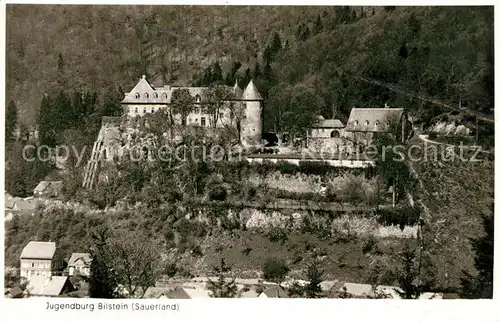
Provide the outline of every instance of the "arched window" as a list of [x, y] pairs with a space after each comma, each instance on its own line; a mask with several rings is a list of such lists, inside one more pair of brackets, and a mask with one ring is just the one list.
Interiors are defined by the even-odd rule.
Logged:
[[367, 120], [366, 120], [364, 125], [367, 126], [369, 125], [369, 121]]
[[151, 109], [151, 113], [155, 113], [155, 109], [153, 106]]
[[145, 93], [144, 96], [147, 100], [149, 98], [149, 94], [147, 93]]
[[379, 126], [380, 125], [379, 121], [376, 121], [375, 124], [375, 126]]
[[138, 108], [139, 107], [135, 107], [135, 114], [138, 114], [139, 113]]
[[136, 93], [135, 96], [136, 99], [139, 99], [140, 98], [140, 94], [138, 93]]
[[166, 100], [167, 99], [167, 95], [168, 94], [164, 93], [162, 94], [162, 98]]
[[201, 101], [201, 97], [198, 95], [195, 96], [195, 101], [196, 103], [200, 103]]
[[158, 94], [156, 93], [157, 92], [153, 93], [153, 98], [157, 99], [158, 98]]
[[358, 121], [356, 119], [354, 122], [354, 126], [357, 126], [358, 125]]

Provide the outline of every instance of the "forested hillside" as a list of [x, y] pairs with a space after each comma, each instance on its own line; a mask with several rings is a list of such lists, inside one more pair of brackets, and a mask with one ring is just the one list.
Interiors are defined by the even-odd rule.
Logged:
[[444, 102], [463, 105], [487, 112], [493, 105], [493, 7], [260, 7], [98, 6], [8, 5], [7, 10], [7, 101], [14, 100], [20, 111], [20, 118], [23, 123], [33, 125], [44, 94], [64, 91], [128, 91], [144, 72], [155, 83], [193, 84], [232, 83], [238, 78], [243, 86], [252, 76], [267, 100], [264, 121], [265, 128], [301, 132], [309, 120], [296, 116], [321, 113], [328, 118], [335, 108], [340, 118], [345, 118], [351, 107], [392, 105], [411, 108], [417, 118], [425, 120], [444, 111], [435, 106], [408, 99], [381, 87], [361, 82], [350, 75], [368, 77], [437, 98]]

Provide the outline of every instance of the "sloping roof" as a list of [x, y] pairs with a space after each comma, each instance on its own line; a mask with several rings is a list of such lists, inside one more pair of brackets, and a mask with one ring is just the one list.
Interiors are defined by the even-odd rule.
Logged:
[[168, 288], [160, 287], [149, 287], [146, 291], [143, 297], [144, 298], [160, 298], [168, 293], [169, 289]]
[[27, 289], [29, 293], [33, 295], [52, 296], [56, 296], [60, 295], [68, 278], [67, 276], [58, 276], [46, 277], [41, 275], [39, 276], [32, 276], [28, 283]]
[[259, 294], [253, 289], [250, 289], [250, 290], [243, 292], [240, 295], [241, 298], [257, 298]]
[[339, 289], [342, 291], [344, 286], [347, 289], [346, 292], [355, 296], [373, 296], [375, 295], [372, 288], [372, 285], [368, 284], [347, 283], [346, 283]]
[[37, 207], [39, 203], [39, 199], [30, 197], [31, 198], [15, 198], [14, 201], [16, 205], [19, 210], [32, 210], [34, 211]]
[[24, 248], [21, 254], [20, 258], [41, 259], [52, 259], [56, 249], [56, 245], [55, 242], [44, 242], [30, 241]]
[[261, 95], [254, 84], [252, 80], [251, 79], [242, 95], [242, 99], [245, 100], [263, 100], [262, 96]]
[[11, 295], [12, 298], [21, 298], [23, 295], [23, 291], [20, 287], [16, 286], [10, 289], [9, 289], [7, 293]]
[[188, 295], [184, 289], [180, 288], [173, 290], [165, 294], [166, 297], [170, 299], [190, 299], [189, 295]]
[[187, 294], [188, 298], [194, 299], [192, 298], [210, 298], [211, 291], [205, 289], [197, 288], [184, 287], [183, 290], [183, 291]]
[[[146, 104], [170, 104], [173, 92], [178, 89], [187, 89], [194, 100], [198, 95], [202, 101], [203, 99], [204, 93], [209, 87], [199, 87], [177, 86], [166, 85], [162, 87], [153, 87], [143, 76], [134, 88], [130, 92], [126, 93], [124, 98], [120, 103], [129, 104], [135, 104], [139, 103]], [[229, 89], [236, 90], [236, 84], [233, 88], [226, 86]], [[237, 93], [237, 97], [241, 97], [241, 92]], [[139, 94], [139, 98], [136, 98], [136, 94]], [[148, 94], [147, 99], [145, 94]], [[154, 94], [157, 94], [156, 98]]]
[[5, 203], [5, 208], [8, 209], [12, 209], [14, 207], [16, 198], [12, 197], [10, 194], [6, 193], [5, 193], [4, 197]]
[[387, 131], [388, 120], [393, 120], [399, 122], [404, 111], [404, 108], [352, 108], [348, 121], [345, 128], [346, 131], [373, 132], [382, 132]]
[[276, 286], [266, 289], [263, 293], [269, 298], [289, 298], [289, 297], [286, 291], [284, 291], [281, 287], [277, 286]]
[[37, 193], [41, 193], [45, 191], [51, 184], [51, 182], [49, 181], [42, 181], [35, 187], [34, 192]]
[[336, 119], [322, 119], [324, 120], [318, 119], [320, 120], [311, 127], [316, 128], [343, 128], [344, 126], [340, 120]]
[[91, 260], [91, 257], [89, 253], [73, 253], [70, 258], [68, 262], [68, 266], [74, 266], [77, 260], [81, 259], [85, 264], [90, 264]]

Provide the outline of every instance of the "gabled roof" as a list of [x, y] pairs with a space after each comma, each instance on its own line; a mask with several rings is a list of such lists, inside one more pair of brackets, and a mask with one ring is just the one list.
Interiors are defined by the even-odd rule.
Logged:
[[262, 96], [261, 95], [257, 89], [252, 80], [251, 79], [242, 95], [242, 99], [245, 100], [263, 100]]
[[388, 122], [392, 120], [398, 122], [400, 121], [404, 111], [404, 108], [352, 108], [348, 121], [345, 128], [346, 131], [373, 132], [384, 132], [388, 130]]
[[319, 121], [313, 124], [312, 128], [343, 128], [344, 126], [340, 120], [336, 119], [319, 119]]
[[55, 276], [47, 277], [39, 275], [40, 276], [32, 276], [29, 280], [27, 287], [28, 292], [33, 295], [52, 296], [56, 296], [60, 295], [63, 290], [64, 286], [68, 280], [68, 276]]
[[166, 293], [165, 296], [169, 299], [190, 299], [189, 295], [188, 295], [184, 289], [180, 288], [179, 288]]
[[43, 192], [50, 186], [50, 182], [48, 181], [42, 181], [35, 187], [34, 192], [38, 192], [39, 193]]
[[282, 288], [278, 286], [274, 286], [267, 289], [263, 292], [268, 298], [289, 298], [288, 294]]
[[[127, 104], [170, 104], [173, 92], [178, 89], [187, 89], [195, 101], [197, 96], [203, 101], [204, 92], [209, 88], [207, 87], [172, 86], [166, 85], [159, 87], [153, 87], [146, 79], [144, 75], [143, 76], [134, 88], [130, 92], [126, 93], [124, 98], [120, 103]], [[237, 99], [241, 97], [241, 88], [240, 92], [236, 94]], [[226, 86], [229, 89], [236, 90], [236, 84], [233, 88]], [[139, 98], [136, 98], [136, 94], [139, 94]]]
[[62, 185], [62, 181], [41, 181], [36, 187], [34, 190], [35, 193], [41, 193], [45, 191], [49, 186], [53, 186], [56, 189], [60, 188]]
[[91, 262], [91, 257], [89, 253], [73, 253], [70, 258], [68, 262], [68, 266], [74, 266], [77, 261], [81, 259], [85, 264], [90, 264]]
[[56, 249], [56, 245], [55, 242], [46, 242], [30, 241], [24, 248], [21, 254], [20, 258], [33, 259], [52, 259]]

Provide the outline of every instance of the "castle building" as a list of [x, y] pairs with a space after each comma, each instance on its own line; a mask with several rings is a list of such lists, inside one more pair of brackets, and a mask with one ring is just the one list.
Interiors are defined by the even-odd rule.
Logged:
[[[221, 109], [217, 118], [216, 124], [211, 124], [212, 120], [209, 114], [204, 111], [203, 105], [207, 100], [205, 93], [208, 87], [183, 87], [166, 85], [161, 87], [155, 87], [149, 83], [144, 74], [139, 81], [131, 91], [125, 94], [124, 98], [121, 102], [125, 114], [132, 118], [143, 116], [150, 113], [155, 113], [161, 110], [168, 111], [172, 102], [172, 96], [176, 89], [186, 89], [193, 98], [193, 108], [185, 120], [181, 122], [180, 115], [174, 115], [174, 119], [177, 123], [183, 123], [188, 126], [214, 127], [217, 128], [236, 125], [230, 116], [231, 112], [227, 106]], [[253, 145], [260, 144], [262, 132], [262, 122], [261, 118], [263, 103], [263, 99], [257, 88], [251, 80], [244, 91], [236, 83], [233, 88], [227, 87], [234, 93], [233, 98], [225, 102], [240, 105], [244, 112], [241, 122], [241, 140], [244, 145]]]

